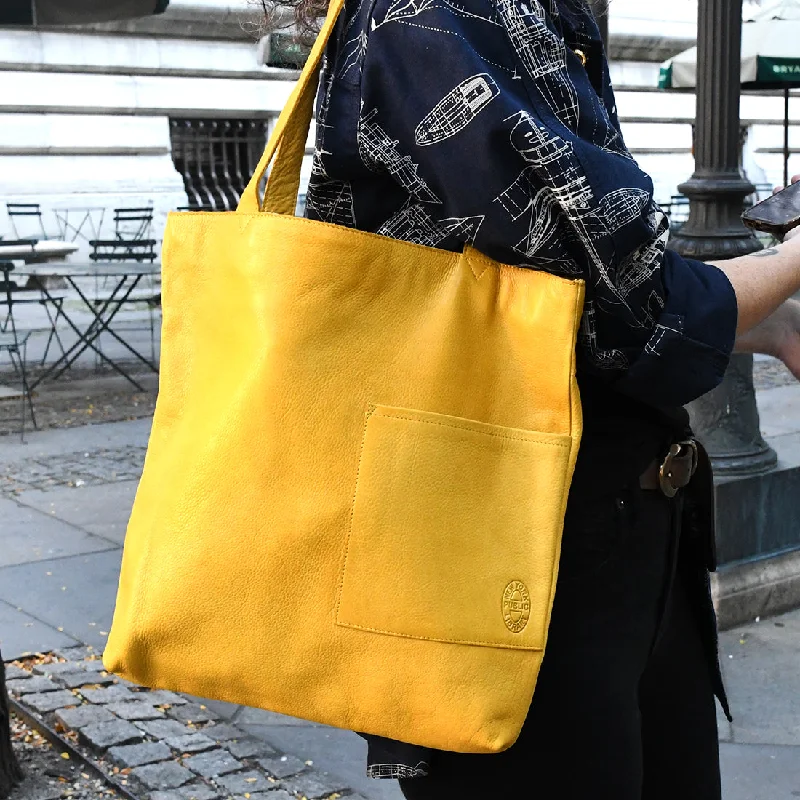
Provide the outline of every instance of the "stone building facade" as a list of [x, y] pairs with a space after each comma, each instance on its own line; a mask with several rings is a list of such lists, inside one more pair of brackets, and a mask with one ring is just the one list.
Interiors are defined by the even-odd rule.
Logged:
[[[172, 0], [164, 14], [139, 20], [72, 27], [0, 28], [0, 202], [40, 202], [49, 235], [66, 220], [71, 225], [97, 223], [102, 208], [154, 204], [157, 237], [168, 210], [179, 208], [233, 208], [275, 118], [288, 97], [297, 74], [293, 69], [264, 63], [288, 63], [281, 34], [264, 37], [262, 11], [257, 0]], [[656, 90], [660, 62], [694, 43], [698, 0], [673, 0], [668, 4], [643, 3], [639, 0], [611, 0], [610, 22], [612, 70], [624, 132], [633, 154], [654, 177], [657, 201], [666, 203], [693, 170], [692, 135], [695, 99], [692, 93], [667, 93]], [[746, 134], [743, 164], [754, 183], [777, 183], [782, 173], [781, 155], [783, 102], [779, 96], [745, 95], [742, 100], [743, 130]], [[14, 235], [4, 207], [0, 206], [0, 235]], [[745, 0], [746, 13], [760, 5], [756, 0]]]
[[[263, 66], [264, 46], [259, 47], [263, 14], [250, 0], [172, 0], [165, 14], [131, 21], [70, 27], [0, 27], [0, 204], [0, 235], [14, 235], [5, 203], [40, 203], [47, 233], [53, 236], [66, 220], [71, 229], [83, 222], [85, 233], [98, 224], [105, 208], [105, 233], [109, 233], [113, 208], [153, 205], [158, 236], [168, 210], [186, 207], [220, 209], [233, 208], [263, 145], [268, 129], [289, 96], [297, 74], [295, 70]], [[36, 220], [16, 219], [18, 236], [37, 234]]]

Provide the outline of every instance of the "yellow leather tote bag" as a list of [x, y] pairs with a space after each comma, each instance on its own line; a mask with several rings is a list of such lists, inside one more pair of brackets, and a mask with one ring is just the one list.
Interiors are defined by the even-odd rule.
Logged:
[[[163, 348], [160, 391], [143, 474], [128, 528], [114, 621], [104, 658], [105, 667], [129, 680], [451, 751], [482, 753], [501, 751], [514, 743], [526, 716], [544, 651], [556, 581], [565, 506], [581, 432], [581, 411], [575, 375], [575, 345], [584, 292], [583, 283], [497, 263], [470, 248], [452, 253], [293, 216], [322, 51], [344, 0], [337, 0], [237, 212], [170, 214], [163, 249]], [[257, 187], [276, 155], [262, 201]]]

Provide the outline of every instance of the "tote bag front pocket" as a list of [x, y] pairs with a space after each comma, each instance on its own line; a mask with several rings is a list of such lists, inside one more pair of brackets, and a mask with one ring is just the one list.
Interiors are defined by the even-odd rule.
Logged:
[[543, 649], [555, 580], [570, 453], [570, 437], [505, 427], [439, 414], [407, 409], [372, 406], [367, 415], [337, 610], [337, 624], [368, 632], [467, 645], [538, 650]]

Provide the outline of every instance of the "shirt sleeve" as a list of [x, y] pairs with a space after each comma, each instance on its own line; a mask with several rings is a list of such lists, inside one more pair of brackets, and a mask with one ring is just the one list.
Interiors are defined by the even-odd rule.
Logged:
[[[597, 91], [578, 55], [565, 44], [561, 18], [553, 0], [467, 0], [459, 4], [425, 0], [375, 0], [363, 35], [348, 40], [346, 27], [341, 47], [353, 48], [343, 80], [359, 85], [360, 111], [355, 125], [362, 185], [377, 173], [392, 176], [394, 189], [377, 198], [354, 191], [354, 212], [359, 227], [433, 246], [455, 249], [468, 242], [498, 261], [587, 280], [587, 298], [579, 340], [579, 368], [603, 379], [617, 390], [654, 405], [683, 404], [713, 388], [722, 379], [733, 345], [737, 320], [736, 298], [726, 276], [713, 266], [683, 258], [668, 250], [669, 222], [654, 202], [652, 182], [627, 151], [619, 129], [610, 84]], [[596, 39], [596, 26], [586, 18], [583, 33], [589, 43]], [[596, 47], [589, 57], [604, 58]]]

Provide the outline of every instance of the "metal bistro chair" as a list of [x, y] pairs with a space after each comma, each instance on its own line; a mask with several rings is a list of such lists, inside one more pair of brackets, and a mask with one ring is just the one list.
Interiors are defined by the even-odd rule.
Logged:
[[[114, 208], [114, 221], [115, 239], [93, 240], [89, 242], [91, 248], [90, 259], [95, 262], [146, 262], [153, 263], [157, 257], [156, 248], [157, 240], [149, 238], [153, 219], [153, 206]], [[149, 285], [131, 295], [125, 303], [146, 303], [148, 309], [152, 360], [156, 360], [155, 337], [156, 333], [155, 312], [161, 302], [161, 294], [151, 278]], [[107, 301], [108, 297], [103, 292], [107, 287], [105, 280], [102, 287], [96, 286], [95, 302], [99, 304]], [[99, 337], [96, 345], [101, 346]]]
[[[0, 283], [4, 285], [7, 293], [0, 292], [0, 306], [6, 305], [5, 311], [0, 310], [0, 334], [6, 334], [9, 327], [13, 313], [13, 305], [40, 305], [44, 310], [48, 318], [49, 328], [41, 330], [47, 330], [48, 337], [41, 361], [41, 366], [45, 363], [52, 345], [55, 340], [63, 356], [65, 349], [63, 343], [58, 332], [58, 321], [64, 316], [62, 308], [66, 296], [58, 293], [51, 293], [51, 301], [55, 308], [55, 315], [51, 314], [50, 305], [40, 289], [20, 287], [11, 279], [10, 274], [14, 268], [12, 262], [0, 262]], [[0, 238], [0, 244], [10, 245], [32, 242], [37, 240], [26, 240], [10, 241]]]
[[47, 239], [51, 238], [47, 233], [44, 226], [40, 204], [36, 203], [6, 203], [7, 212], [12, 229], [16, 238], [21, 239], [30, 238], [27, 233], [20, 234], [18, 226], [24, 222], [33, 223], [33, 227], [36, 229], [33, 235], [35, 239]]
[[89, 242], [92, 251], [89, 257], [94, 261], [106, 262], [119, 261], [154, 262], [157, 256], [155, 249], [157, 243], [155, 239], [148, 238], [153, 221], [153, 207], [114, 208], [115, 239], [96, 239]]
[[[0, 353], [5, 351], [9, 354], [9, 358], [16, 374], [20, 375], [22, 383], [20, 437], [24, 443], [26, 407], [26, 400], [30, 410], [33, 427], [37, 428], [31, 389], [28, 381], [26, 361], [27, 353], [27, 342], [31, 335], [30, 331], [21, 332], [17, 330], [13, 314], [10, 312], [8, 324], [5, 331], [0, 334]], [[10, 309], [12, 308], [11, 283], [8, 279], [11, 265], [6, 262], [0, 262], [0, 267], [2, 276], [3, 293]]]

